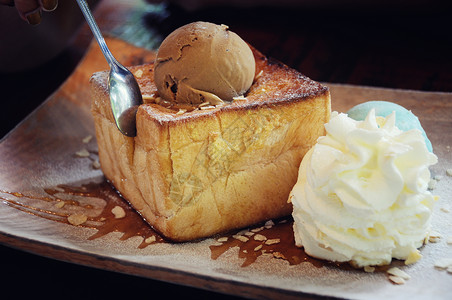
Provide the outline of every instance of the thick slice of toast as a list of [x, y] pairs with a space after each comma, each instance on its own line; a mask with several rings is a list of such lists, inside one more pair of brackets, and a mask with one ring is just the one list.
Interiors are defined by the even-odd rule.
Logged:
[[[93, 100], [92, 105], [101, 166], [106, 177], [143, 217], [146, 221], [167, 238], [174, 241], [189, 241], [291, 214], [292, 206], [286, 202], [297, 177], [299, 165], [303, 156], [324, 132], [324, 125], [330, 118], [330, 96], [328, 88], [306, 77], [281, 63], [268, 59], [252, 48], [256, 61], [256, 79], [244, 98], [223, 106], [187, 111], [170, 109], [155, 103], [148, 103], [140, 106], [137, 113], [137, 136], [132, 138], [122, 135], [116, 127], [111, 110], [107, 86], [107, 72], [94, 73], [91, 82]], [[145, 99], [155, 100], [157, 90], [153, 82], [153, 63], [129, 68], [136, 76]]]

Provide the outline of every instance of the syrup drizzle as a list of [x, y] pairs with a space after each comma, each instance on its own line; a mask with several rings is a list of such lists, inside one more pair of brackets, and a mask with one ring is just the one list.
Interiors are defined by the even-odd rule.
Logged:
[[[95, 197], [103, 199], [106, 201], [106, 205], [100, 214], [95, 219], [102, 222], [100, 226], [96, 226], [97, 232], [87, 239], [92, 240], [102, 237], [112, 232], [119, 232], [123, 233], [119, 240], [126, 240], [132, 237], [139, 236], [143, 238], [143, 242], [137, 247], [141, 249], [147, 247], [150, 243], [148, 242], [150, 237], [154, 243], [159, 242], [164, 242], [163, 238], [145, 222], [141, 216], [121, 197], [107, 181], [105, 181], [99, 184], [90, 184], [82, 186], [82, 188], [76, 188], [68, 186], [59, 186], [66, 194], [79, 195], [85, 197]], [[121, 218], [116, 218], [112, 211], [117, 206], [121, 207], [125, 212], [125, 217]], [[59, 190], [46, 190], [47, 193], [53, 194]]]
[[[25, 212], [50, 220], [72, 225], [68, 220], [69, 216], [77, 212], [83, 214], [87, 215], [87, 221], [77, 226], [96, 229], [98, 231], [87, 239], [92, 240], [101, 237], [113, 232], [119, 232], [123, 233], [119, 240], [126, 240], [132, 237], [139, 236], [143, 238], [142, 243], [137, 247], [141, 249], [146, 247], [152, 243], [161, 243], [166, 241], [161, 236], [146, 223], [143, 219], [114, 189], [106, 180], [99, 183], [91, 183], [76, 187], [65, 185], [60, 185], [55, 188], [43, 189], [48, 196], [41, 196], [27, 195], [16, 192], [0, 191], [0, 193], [6, 194], [16, 198], [0, 196], [1, 200], [8, 205]], [[111, 209], [117, 206], [121, 207], [125, 212], [124, 218], [116, 218]], [[57, 209], [58, 203], [65, 202], [61, 209]], [[102, 199], [103, 209], [99, 203], [99, 199]], [[77, 200], [77, 198], [84, 199], [84, 201]]]
[[[325, 265], [325, 262], [318, 260], [307, 255], [303, 249], [296, 247], [292, 230], [293, 223], [292, 219], [284, 219], [272, 226], [259, 226], [248, 231], [240, 231], [243, 233], [228, 236], [217, 239], [221, 241], [227, 239], [226, 241], [210, 246], [212, 259], [216, 259], [229, 250], [235, 247], [239, 248], [238, 258], [245, 258], [242, 267], [248, 266], [256, 261], [259, 256], [265, 255], [269, 255], [279, 259], [283, 259], [289, 262], [290, 265], [296, 265], [305, 262], [309, 262], [314, 266], [319, 268]], [[276, 242], [273, 244], [267, 244], [267, 242], [272, 240]], [[256, 239], [258, 235], [266, 240]]]
[[[90, 183], [79, 186], [60, 185], [54, 188], [43, 189], [46, 195], [41, 196], [0, 190], [0, 199], [9, 206], [42, 218], [67, 224], [72, 225], [68, 220], [69, 216], [80, 210], [88, 216], [86, 222], [76, 226], [96, 229], [98, 231], [87, 239], [93, 240], [114, 232], [119, 232], [123, 234], [119, 239], [123, 241], [136, 236], [142, 237], [142, 241], [137, 248], [142, 249], [154, 243], [169, 243], [150, 226], [113, 187], [106, 179], [99, 183]], [[293, 222], [291, 218], [279, 220], [272, 226], [258, 226], [238, 232], [231, 232], [221, 237], [216, 237], [217, 242], [209, 247], [211, 251], [211, 259], [215, 260], [231, 249], [239, 247], [238, 257], [244, 260], [241, 266], [245, 267], [254, 263], [260, 256], [269, 255], [277, 259], [285, 259], [291, 266], [306, 262], [317, 268], [328, 266], [338, 267], [345, 270], [355, 269], [346, 263], [340, 264], [317, 259], [307, 255], [303, 249], [295, 246], [293, 231]], [[119, 205], [125, 212], [125, 216], [117, 219], [111, 210]], [[264, 236], [265, 240], [255, 239], [256, 235]], [[265, 243], [270, 240], [280, 240], [272, 244]], [[57, 209], [59, 203], [64, 202], [61, 208]], [[376, 270], [385, 271], [387, 267]]]

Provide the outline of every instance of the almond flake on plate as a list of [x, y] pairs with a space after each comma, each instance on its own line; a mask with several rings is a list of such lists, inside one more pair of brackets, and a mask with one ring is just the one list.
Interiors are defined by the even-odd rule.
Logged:
[[87, 216], [83, 214], [82, 214], [74, 213], [76, 214], [69, 215], [67, 218], [68, 222], [73, 225], [77, 226], [82, 224], [86, 222], [87, 220]]
[[147, 238], [146, 237], [145, 242], [149, 244], [154, 242], [156, 241], [156, 237], [155, 236], [151, 236]]
[[452, 266], [452, 258], [443, 258], [438, 260], [434, 263], [435, 268], [436, 267], [442, 269], [446, 269], [451, 266]]
[[441, 207], [440, 210], [443, 212], [448, 213], [451, 211], [449, 209], [445, 207]]
[[246, 242], [250, 239], [249, 238], [241, 235], [233, 235], [233, 238], [245, 243]]
[[92, 163], [93, 170], [94, 169], [100, 169], [101, 166], [99, 161], [98, 160], [94, 160]]
[[279, 243], [280, 241], [280, 239], [268, 239], [265, 243], [266, 245], [270, 245]]
[[264, 229], [263, 225], [262, 227], [258, 227], [258, 228], [251, 229], [251, 233], [252, 232], [256, 233], [263, 230]]
[[247, 233], [248, 231], [248, 229], [244, 229], [235, 234], [238, 235], [243, 235]]
[[263, 245], [261, 244], [259, 245], [253, 249], [255, 250], [253, 251], [258, 251], [262, 249]]
[[123, 208], [119, 206], [115, 206], [111, 211], [117, 220], [118, 219], [123, 218], [127, 215], [126, 214]]
[[276, 258], [281, 259], [286, 259], [286, 257], [280, 252], [273, 252], [273, 256]]
[[373, 273], [375, 271], [375, 267], [371, 266], [364, 266], [364, 268], [363, 268], [366, 273]]
[[435, 243], [439, 242], [441, 238], [441, 234], [435, 231], [432, 231], [429, 235], [429, 242], [431, 243]]
[[410, 279], [412, 277], [397, 267], [393, 267], [388, 270], [387, 271], [388, 274], [402, 278], [406, 280]]
[[273, 226], [275, 225], [273, 221], [272, 220], [268, 220], [265, 224], [264, 227], [268, 229], [269, 229]]
[[83, 138], [82, 142], [85, 144], [89, 143], [92, 139], [94, 137], [91, 135], [86, 136], [85, 138]]
[[86, 149], [81, 149], [81, 150], [76, 152], [75, 154], [79, 157], [89, 157], [90, 155], [89, 151]]
[[63, 201], [58, 201], [55, 205], [56, 208], [62, 208], [65, 204], [65, 202]]
[[261, 234], [257, 234], [255, 235], [254, 236], [254, 240], [259, 241], [266, 241], [267, 239], [268, 238]]
[[396, 276], [390, 275], [389, 278], [393, 283], [400, 285], [405, 284], [405, 280], [403, 278]]

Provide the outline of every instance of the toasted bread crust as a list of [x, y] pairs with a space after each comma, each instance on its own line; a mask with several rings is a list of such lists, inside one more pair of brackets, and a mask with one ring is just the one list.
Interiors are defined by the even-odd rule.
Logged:
[[[186, 241], [196, 239], [290, 214], [291, 206], [287, 202], [288, 195], [297, 178], [298, 168], [302, 158], [307, 151], [324, 132], [323, 124], [328, 121], [330, 113], [330, 97], [328, 88], [308, 78], [279, 62], [265, 58], [261, 53], [252, 48], [256, 61], [256, 78], [252, 86], [243, 99], [224, 106], [181, 113], [154, 103], [147, 103], [140, 106], [137, 113], [137, 136], [133, 138], [125, 137], [117, 130], [110, 108], [107, 87], [107, 72], [95, 73], [91, 80], [93, 99], [92, 112], [94, 117], [101, 165], [105, 175], [121, 193], [142, 215], [153, 227], [169, 239], [176, 241]], [[157, 96], [157, 90], [153, 82], [153, 64], [131, 67], [132, 73], [141, 75], [137, 79], [143, 94]]]

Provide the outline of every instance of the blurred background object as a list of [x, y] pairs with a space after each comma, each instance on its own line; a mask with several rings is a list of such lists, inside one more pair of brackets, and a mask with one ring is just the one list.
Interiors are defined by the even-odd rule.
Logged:
[[[66, 47], [68, 42], [74, 35], [81, 25], [83, 18], [79, 11], [75, 1], [60, 1], [56, 10], [52, 12], [43, 12], [41, 25], [31, 26], [19, 17], [15, 7], [0, 6], [0, 72], [19, 72], [39, 66], [47, 62], [59, 54]], [[87, 1], [92, 5], [98, 2], [97, 0]]]
[[358, 9], [382, 9], [386, 10], [399, 9], [430, 9], [442, 4], [445, 1], [437, 0], [412, 0], [408, 2], [403, 0], [148, 0], [149, 3], [159, 3], [164, 2], [176, 5], [187, 11], [193, 11], [208, 8], [225, 6], [234, 7], [238, 9], [254, 7], [274, 7], [297, 8], [308, 8], [341, 9], [345, 8]]
[[[452, 59], [452, 36], [450, 32], [451, 3], [438, 0], [389, 1], [363, 0], [321, 1], [309, 0], [253, 0], [249, 1], [233, 0], [101, 0], [90, 0], [90, 5], [97, 17], [103, 32], [148, 49], [157, 49], [162, 39], [178, 27], [199, 20], [225, 24], [245, 40], [267, 56], [277, 59], [317, 81], [379, 87], [448, 92], [452, 91]], [[31, 26], [20, 19], [14, 7], [0, 6], [0, 83], [5, 99], [4, 108], [0, 113], [0, 137], [2, 137], [58, 88], [74, 70], [87, 48], [92, 37], [74, 1], [60, 1], [59, 6], [54, 12], [43, 12], [41, 25]]]

